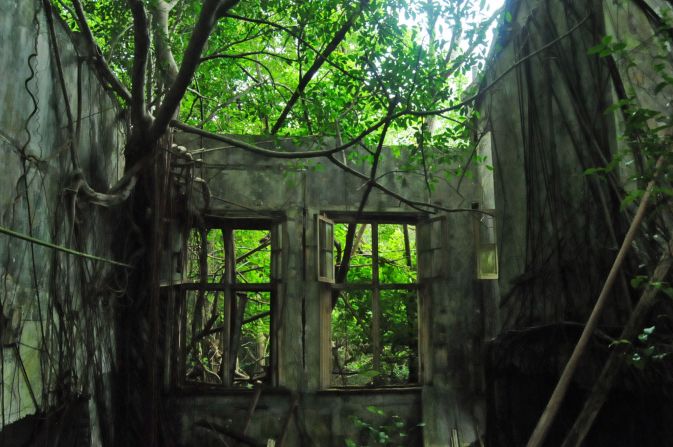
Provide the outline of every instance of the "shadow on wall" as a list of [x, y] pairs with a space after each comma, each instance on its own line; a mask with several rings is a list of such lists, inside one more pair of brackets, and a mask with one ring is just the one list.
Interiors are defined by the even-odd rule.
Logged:
[[[487, 347], [488, 418], [487, 447], [512, 447], [525, 445], [537, 422], [583, 328], [579, 323], [560, 323], [517, 331], [509, 331], [490, 342]], [[642, 369], [635, 366], [628, 367], [620, 380], [612, 390], [583, 445], [632, 447], [673, 445], [673, 381], [670, 376], [673, 360], [667, 358], [657, 364], [651, 363]], [[560, 446], [580, 411], [610, 352], [610, 336], [597, 331], [591, 342], [554, 424], [552, 424], [545, 446]]]
[[8, 425], [0, 433], [0, 444], [4, 447], [24, 447], [28, 446], [39, 447], [87, 447], [91, 445], [90, 423], [88, 406], [89, 402], [89, 397], [83, 397], [64, 407], [47, 414], [35, 414], [27, 416]]

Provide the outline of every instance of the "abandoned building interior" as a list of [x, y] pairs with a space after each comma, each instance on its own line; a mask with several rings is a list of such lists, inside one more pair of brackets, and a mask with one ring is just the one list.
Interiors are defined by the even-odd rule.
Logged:
[[[672, 91], [673, 2], [669, 0], [506, 0], [479, 78], [474, 77], [469, 157], [463, 170], [429, 183], [426, 168], [409, 162], [420, 154], [392, 144], [342, 146], [342, 135], [214, 135], [168, 117], [153, 158], [135, 154], [127, 146], [137, 138], [134, 110], [126, 112], [81, 23], [75, 28], [49, 0], [5, 0], [0, 25], [0, 282], [1, 445], [348, 446], [651, 446], [673, 444], [673, 311], [670, 300]], [[541, 416], [587, 328], [599, 295], [609, 300], [592, 332], [542, 441], [529, 442]], [[57, 2], [77, 17], [79, 2]]]

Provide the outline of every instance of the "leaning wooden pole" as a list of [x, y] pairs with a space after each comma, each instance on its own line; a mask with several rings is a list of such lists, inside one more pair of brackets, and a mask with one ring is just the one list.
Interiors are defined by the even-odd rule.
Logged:
[[[606, 399], [609, 392], [624, 366], [623, 351], [616, 348], [610, 355], [583, 408], [561, 447], [579, 447], [587, 435]], [[635, 338], [641, 330], [650, 311], [656, 302], [656, 298], [660, 290], [655, 284], [662, 282], [668, 274], [673, 263], [672, 253], [673, 249], [673, 241], [670, 241], [653, 274], [650, 282], [633, 311], [620, 337], [623, 340], [630, 340]]]
[[[648, 185], [635, 215], [605, 282], [584, 329], [543, 412], [528, 442], [527, 447], [540, 447], [545, 439], [549, 429], [556, 416], [566, 394], [580, 359], [597, 325], [608, 298], [626, 255], [634, 239], [638, 229], [644, 217], [649, 199], [655, 184], [654, 177]], [[655, 167], [655, 176], [663, 162], [663, 157], [660, 157]]]

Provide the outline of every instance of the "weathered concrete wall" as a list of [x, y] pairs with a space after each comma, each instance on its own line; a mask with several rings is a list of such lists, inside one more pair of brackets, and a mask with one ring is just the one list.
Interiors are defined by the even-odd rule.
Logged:
[[[428, 446], [448, 445], [453, 434], [465, 442], [475, 441], [484, 427], [480, 355], [484, 326], [481, 289], [476, 279], [472, 213], [439, 213], [429, 216], [378, 190], [373, 190], [364, 210], [367, 215], [418, 216], [417, 236], [421, 290], [421, 361], [423, 365], [423, 379], [418, 387], [402, 390], [336, 390], [321, 382], [321, 335], [325, 329], [321, 320], [321, 302], [329, 288], [318, 282], [316, 276], [315, 215], [319, 213], [356, 213], [367, 182], [323, 159], [302, 162], [267, 158], [213, 141], [177, 133], [176, 142], [187, 147], [198, 162], [195, 173], [207, 182], [210, 193], [210, 207], [203, 213], [216, 216], [281, 217], [282, 250], [279, 295], [282, 327], [278, 334], [278, 390], [264, 390], [263, 395], [287, 389], [288, 395], [268, 403], [267, 408], [254, 415], [252, 432], [259, 436], [277, 438], [292, 392], [300, 397], [299, 410], [288, 432], [288, 445], [342, 446], [347, 438], [356, 441], [359, 433], [352, 417], [370, 420], [374, 415], [365, 408], [370, 405], [382, 408], [386, 414], [378, 424], [394, 415], [402, 417], [411, 433], [422, 431], [416, 424], [423, 422], [423, 443]], [[199, 397], [185, 390], [176, 398], [182, 443], [188, 444], [205, 436], [201, 428], [195, 432], [194, 423], [206, 417], [215, 425], [238, 429], [253, 394], [221, 391], [217, 396]], [[429, 194], [422, 175], [398, 172], [399, 163], [386, 151], [379, 172], [379, 181], [386, 187], [411, 200], [430, 203], [449, 209], [470, 207], [471, 202], [482, 200], [475, 181], [464, 179], [459, 191], [456, 184], [441, 183]], [[304, 141], [279, 140], [286, 151], [329, 148], [332, 141]], [[366, 162], [348, 162], [348, 166], [366, 174], [370, 171]], [[194, 193], [199, 208], [204, 206], [199, 188]], [[249, 138], [264, 147], [263, 137]]]
[[[634, 2], [613, 2], [520, 0], [507, 3], [514, 20], [502, 24], [498, 47], [483, 84], [487, 85], [508, 71], [484, 96], [479, 106], [484, 115], [483, 126], [495, 169], [493, 198], [497, 209], [500, 270], [501, 324], [505, 329], [564, 320], [584, 321], [597, 296], [628, 225], [627, 214], [619, 207], [629, 187], [630, 155], [626, 154], [621, 167], [604, 176], [586, 175], [585, 170], [606, 165], [627, 147], [618, 137], [623, 126], [619, 112], [605, 113], [609, 105], [616, 101], [614, 81], [607, 58], [587, 54], [608, 33], [628, 41], [636, 67], [614, 55], [628, 92], [634, 92], [644, 107], [663, 111], [670, 102], [670, 88], [653, 95], [656, 80], [651, 68], [654, 49], [649, 44], [653, 30], [640, 11], [634, 11]], [[623, 323], [632, 299], [627, 277], [619, 279], [605, 324]], [[536, 51], [556, 40], [542, 52]]]
[[[0, 63], [3, 79], [0, 85], [0, 226], [48, 242], [106, 258], [109, 254], [111, 225], [115, 223], [109, 213], [76, 200], [70, 188], [73, 180], [65, 108], [52, 52], [45, 13], [40, 0], [4, 0], [2, 4], [3, 15], [0, 19]], [[0, 331], [2, 337], [2, 419], [0, 427], [36, 411], [47, 411], [57, 392], [65, 396], [100, 392], [104, 373], [109, 370], [112, 348], [109, 322], [110, 302], [102, 298], [108, 292], [98, 289], [109, 268], [106, 264], [69, 255], [1, 233], [0, 238]], [[92, 187], [104, 192], [121, 175], [120, 155], [124, 132], [116, 101], [105, 91], [80, 52], [74, 38], [56, 18], [55, 25], [67, 89], [73, 112], [77, 116], [77, 101], [81, 101], [79, 155], [84, 175]], [[37, 407], [30, 396], [29, 387], [35, 396]]]
[[[279, 440], [290, 415], [288, 430], [283, 445], [330, 446], [345, 446], [348, 439], [362, 446], [372, 441], [368, 429], [358, 426], [354, 417], [393, 437], [397, 446], [400, 439], [397, 434], [404, 433], [409, 443], [404, 445], [421, 445], [423, 427], [418, 425], [423, 421], [420, 392], [416, 390], [378, 392], [373, 390], [361, 392], [345, 391], [327, 391], [300, 395], [295, 412], [290, 410], [294, 397], [290, 392], [264, 390], [251, 419], [246, 435], [265, 446], [267, 439]], [[211, 446], [222, 445], [217, 431], [240, 433], [245, 423], [253, 394], [230, 394], [213, 392], [209, 395], [188, 395], [175, 398], [171, 403], [178, 410], [179, 440], [180, 445], [196, 445]], [[395, 420], [403, 421], [403, 425], [394, 427]]]
[[[581, 328], [597, 298], [635, 210], [620, 207], [625, 195], [636, 186], [631, 176], [648, 171], [638, 164], [645, 159], [644, 146], [630, 147], [624, 139], [624, 116], [619, 109], [605, 111], [625, 95], [635, 99], [633, 106], [662, 112], [670, 118], [671, 88], [656, 89], [662, 80], [654, 65], [661, 63], [665, 73], [671, 73], [670, 34], [655, 31], [657, 27], [641, 8], [644, 3], [662, 16], [671, 15], [671, 2], [655, 1], [513, 0], [506, 3], [513, 20], [500, 23], [500, 36], [482, 87], [486, 91], [478, 106], [483, 114], [482, 130], [486, 135], [480, 149], [493, 160], [494, 174], [482, 170], [483, 191], [492, 197], [498, 220], [498, 243], [500, 274], [492, 315], [497, 321], [498, 338], [490, 345], [489, 368], [489, 443], [506, 446], [523, 444], [531, 432], [574, 345], [577, 335], [569, 336], [563, 325], [569, 321]], [[629, 446], [649, 442], [631, 438], [632, 424], [615, 427], [611, 414], [620, 414], [619, 420], [638, 420], [640, 398], [664, 387], [642, 383], [635, 394], [622, 383], [617, 384], [586, 445], [608, 445], [617, 441]], [[647, 263], [655, 237], [654, 224], [639, 235], [619, 276], [599, 324], [607, 332], [624, 324], [640, 291], [630, 288], [629, 280]], [[602, 367], [602, 357], [587, 353], [549, 437], [548, 445], [560, 445]], [[607, 35], [613, 36], [612, 44], [626, 42], [626, 48], [604, 56], [589, 53]], [[670, 414], [657, 411], [649, 430], [662, 434]], [[602, 175], [586, 175], [586, 169], [606, 166], [615, 159], [617, 167]], [[662, 407], [670, 406], [670, 399], [662, 396]], [[548, 347], [533, 347], [541, 339]], [[638, 371], [629, 371], [629, 377], [639, 375]], [[600, 339], [603, 349], [610, 342]]]

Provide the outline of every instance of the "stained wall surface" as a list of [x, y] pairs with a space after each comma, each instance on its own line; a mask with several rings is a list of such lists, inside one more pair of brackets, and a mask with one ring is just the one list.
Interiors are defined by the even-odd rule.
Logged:
[[[553, 1], [521, 0], [506, 3], [513, 20], [500, 24], [500, 31], [482, 87], [484, 94], [479, 105], [484, 117], [482, 149], [493, 161], [494, 173], [483, 172], [485, 183], [494, 182], [490, 196], [497, 210], [500, 265], [499, 291], [501, 303], [499, 317], [503, 328], [523, 327], [560, 321], [584, 321], [598, 294], [627, 228], [632, 209], [622, 209], [622, 199], [636, 186], [632, 178], [643, 158], [621, 138], [624, 130], [624, 118], [619, 108], [608, 108], [626, 96], [634, 98], [634, 106], [665, 112], [670, 107], [671, 86], [655, 91], [662, 79], [654, 67], [658, 62], [670, 68], [670, 60], [654, 58], [668, 52], [664, 35], [656, 35], [656, 29], [636, 2]], [[621, 277], [615, 290], [615, 304], [607, 311], [605, 324], [622, 324], [633, 299], [626, 277]], [[605, 37], [610, 35], [611, 45], [624, 41], [627, 48], [607, 55], [595, 50]], [[671, 7], [663, 2], [646, 2], [663, 15]], [[602, 175], [588, 175], [596, 168], [610, 166], [612, 161], [615, 168]]]
[[[469, 211], [447, 212], [440, 209], [469, 209], [473, 201], [481, 201], [481, 193], [472, 179], [441, 182], [429, 193], [422, 175], [416, 172], [400, 172], [401, 161], [392, 157], [389, 149], [385, 149], [377, 176], [382, 185], [412, 201], [435, 204], [439, 210], [432, 214], [422, 212], [381, 191], [373, 190], [363, 210], [363, 216], [372, 219], [416, 218], [419, 265], [422, 380], [418, 386], [393, 389], [337, 389], [320, 379], [326, 362], [324, 335], [329, 329], [321, 318], [330, 288], [317, 281], [315, 217], [319, 214], [330, 216], [356, 216], [367, 181], [335, 166], [325, 158], [308, 161], [283, 160], [260, 156], [219, 142], [179, 133], [175, 135], [175, 142], [187, 148], [196, 161], [195, 174], [207, 183], [208, 199], [203, 200], [203, 187], [198, 182], [192, 194], [201, 213], [209, 218], [266, 218], [276, 223], [281, 241], [279, 300], [281, 326], [275, 340], [278, 344], [278, 382], [276, 387], [265, 388], [250, 424], [250, 434], [260, 438], [278, 438], [294, 397], [298, 399], [298, 410], [293, 414], [286, 441], [290, 445], [343, 445], [348, 440], [358, 442], [367, 430], [356, 424], [355, 417], [376, 427], [392, 424], [393, 416], [402, 418], [404, 430], [414, 437], [412, 442], [432, 446], [448, 445], [452, 436], [467, 442], [475, 441], [484, 427], [480, 353], [486, 325], [482, 303], [490, 296], [476, 279], [473, 229], [475, 214]], [[214, 393], [178, 387], [173, 394], [181, 441], [217, 442], [216, 430], [203, 428], [208, 425], [232, 431], [242, 428], [254, 391], [220, 390]], [[330, 140], [272, 140], [249, 136], [246, 140], [270, 149], [287, 151], [328, 149], [335, 144]], [[347, 152], [338, 155], [350, 168], [367, 175], [371, 166], [360, 156]], [[372, 412], [372, 406], [383, 413]]]
[[[643, 174], [650, 172], [656, 157], [645, 152], [645, 144], [629, 144], [625, 136], [627, 116], [639, 109], [647, 109], [670, 119], [671, 85], [662, 84], [663, 74], [672, 72], [670, 56], [671, 35], [655, 18], [671, 16], [670, 1], [579, 1], [519, 0], [506, 2], [509, 19], [499, 24], [499, 32], [481, 88], [483, 94], [478, 106], [482, 114], [480, 152], [492, 161], [494, 171], [481, 171], [482, 190], [496, 208], [500, 273], [491, 310], [497, 336], [487, 350], [489, 445], [520, 445], [528, 439], [569, 357], [578, 335], [597, 299], [634, 214], [636, 205], [626, 200], [630, 191], [646, 186]], [[587, 441], [587, 445], [645, 445], [649, 441], [632, 433], [651, 432], [670, 437], [667, 422], [673, 415], [666, 411], [651, 410], [658, 416], [640, 421], [640, 396], [661, 393], [655, 404], [670, 408], [670, 398], [663, 393], [671, 383], [643, 381], [637, 368], [631, 367], [615, 386]], [[653, 269], [671, 225], [663, 219], [642, 229], [636, 237], [604, 310], [592, 346], [607, 350], [604, 333], [617, 337], [642, 291], [631, 286], [630, 279]], [[549, 438], [549, 446], [561, 444], [603, 367], [604, 353], [585, 355]], [[665, 305], [652, 314], [670, 315], [671, 309]], [[658, 125], [655, 119], [640, 123], [654, 129]], [[635, 376], [640, 382], [635, 391], [628, 381]], [[623, 423], [616, 427], [614, 413]], [[525, 392], [525, 400], [515, 397]]]
[[[108, 259], [113, 220], [109, 212], [76, 199], [67, 116], [52, 47], [58, 45], [68, 94], [76, 128], [81, 130], [75, 137], [83, 176], [97, 191], [105, 191], [121, 174], [120, 152], [124, 139], [124, 127], [116, 101], [104, 90], [88, 64], [75, 37], [55, 18], [56, 43], [51, 40], [42, 2], [37, 0], [8, 0], [2, 2], [3, 15], [0, 19], [0, 61], [3, 79], [0, 86], [0, 227], [43, 241]], [[35, 411], [46, 411], [54, 401], [56, 388], [63, 396], [97, 392], [106, 386], [102, 381], [110, 367], [112, 349], [108, 293], [99, 288], [109, 269], [106, 263], [71, 255], [5, 234], [0, 234], [0, 318], [2, 381], [0, 388], [2, 409], [1, 427]], [[93, 415], [105, 408], [91, 408]], [[85, 314], [99, 319], [83, 318]]]

